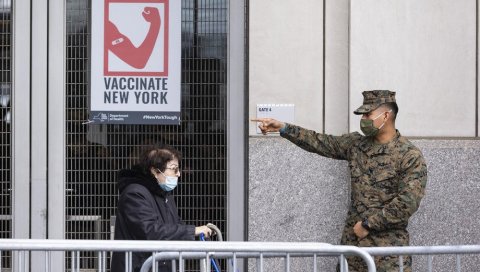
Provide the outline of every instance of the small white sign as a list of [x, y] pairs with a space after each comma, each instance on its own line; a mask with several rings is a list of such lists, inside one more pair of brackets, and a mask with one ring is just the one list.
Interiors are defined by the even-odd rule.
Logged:
[[[295, 114], [294, 108], [294, 104], [257, 104], [257, 118], [272, 118], [283, 122], [294, 123], [294, 118]], [[256, 130], [257, 134], [262, 134], [260, 130], [257, 125]]]

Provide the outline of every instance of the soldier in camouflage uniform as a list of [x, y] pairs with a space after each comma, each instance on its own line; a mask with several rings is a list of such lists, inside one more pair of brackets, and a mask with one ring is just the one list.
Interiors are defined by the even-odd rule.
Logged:
[[[353, 112], [358, 115], [362, 115], [360, 126], [364, 136], [356, 132], [339, 136], [325, 135], [290, 124], [282, 122], [269, 118], [252, 119], [260, 123], [259, 127], [263, 134], [280, 131], [280, 135], [307, 151], [316, 153], [325, 157], [348, 161], [351, 177], [351, 204], [346, 221], [341, 240], [341, 244], [365, 247], [405, 246], [409, 244], [409, 234], [407, 230], [408, 220], [417, 209], [424, 194], [427, 178], [427, 167], [421, 151], [398, 132], [395, 127], [395, 120], [398, 110], [395, 98], [395, 92], [385, 90], [363, 91], [364, 100], [363, 105]], [[382, 272], [399, 271], [399, 256], [376, 256], [375, 260], [377, 271]], [[359, 257], [348, 257], [349, 271], [367, 271], [366, 265]], [[411, 256], [403, 256], [403, 263], [404, 271], [411, 271]]]

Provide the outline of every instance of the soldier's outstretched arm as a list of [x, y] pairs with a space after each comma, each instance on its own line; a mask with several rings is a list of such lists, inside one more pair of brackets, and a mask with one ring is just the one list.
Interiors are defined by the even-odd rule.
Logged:
[[336, 136], [320, 133], [297, 126], [292, 124], [286, 123], [284, 128], [280, 131], [280, 135], [305, 150], [311, 152], [316, 153], [322, 156], [340, 160], [349, 160], [349, 149], [354, 144], [362, 137], [359, 133], [355, 133], [345, 134], [341, 136]]

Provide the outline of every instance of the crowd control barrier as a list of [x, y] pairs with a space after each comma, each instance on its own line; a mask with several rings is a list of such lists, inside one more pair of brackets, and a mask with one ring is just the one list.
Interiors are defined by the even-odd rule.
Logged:
[[[126, 252], [126, 263], [131, 264], [132, 252], [152, 252], [150, 267], [144, 267], [147, 271], [152, 267], [152, 271], [156, 270], [156, 260], [172, 260], [172, 271], [177, 271], [176, 260], [178, 260], [178, 271], [183, 272], [183, 264], [186, 259], [208, 260], [212, 257], [219, 259], [226, 259], [231, 264], [233, 271], [237, 271], [237, 263], [240, 258], [256, 258], [258, 271], [271, 271], [264, 267], [263, 260], [267, 258], [284, 258], [286, 272], [290, 272], [290, 262], [292, 258], [301, 257], [313, 257], [313, 271], [317, 271], [316, 263], [318, 258], [326, 256], [338, 256], [343, 265], [346, 255], [353, 255], [362, 258], [368, 266], [368, 272], [376, 272], [374, 261], [365, 249], [351, 246], [345, 246], [316, 243], [258, 242], [210, 242], [188, 241], [136, 241], [104, 240], [79, 240], [27, 239], [0, 239], [0, 261], [4, 253], [9, 252], [14, 256], [14, 263], [15, 271], [21, 272], [28, 271], [28, 261], [32, 252], [43, 252], [45, 256], [43, 271], [57, 271], [51, 269], [58, 259], [51, 259], [55, 252], [60, 252], [71, 261], [68, 271], [75, 272], [82, 272], [80, 257], [80, 252], [96, 252], [98, 263], [94, 271], [106, 272], [108, 256], [112, 252]], [[132, 271], [127, 266], [126, 272]], [[341, 268], [345, 270], [345, 264]]]
[[[448, 246], [415, 246], [393, 247], [368, 247], [361, 248], [366, 251], [372, 256], [381, 256], [392, 255], [399, 256], [399, 264], [400, 272], [403, 272], [403, 257], [408, 255], [412, 256], [427, 255], [427, 272], [433, 272], [433, 256], [438, 255], [455, 255], [455, 272], [461, 272], [461, 256], [469, 254], [480, 255], [480, 245], [450, 245]], [[478, 269], [474, 271], [480, 271], [480, 265], [479, 263], [477, 268]]]

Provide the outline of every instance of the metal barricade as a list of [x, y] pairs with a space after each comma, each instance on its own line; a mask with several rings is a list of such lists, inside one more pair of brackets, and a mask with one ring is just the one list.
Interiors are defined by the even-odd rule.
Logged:
[[[32, 251], [39, 251], [46, 252], [45, 271], [49, 271], [52, 252], [66, 252], [71, 260], [70, 271], [81, 271], [79, 266], [80, 252], [87, 251], [93, 251], [97, 253], [98, 259], [98, 272], [107, 271], [107, 252], [111, 251], [124, 252], [131, 258], [133, 252], [153, 252], [150, 267], [159, 259], [179, 260], [179, 271], [184, 271], [183, 261], [187, 259], [206, 259], [208, 264], [211, 257], [229, 259], [234, 271], [236, 271], [238, 259], [245, 258], [257, 258], [257, 271], [264, 271], [263, 258], [285, 258], [285, 271], [290, 271], [290, 264], [291, 258], [302, 257], [313, 257], [314, 263], [314, 271], [316, 271], [316, 261], [318, 257], [331, 256], [338, 256], [343, 264], [345, 256], [353, 255], [361, 257], [366, 263], [370, 272], [376, 271], [373, 259], [365, 250], [357, 247], [332, 245], [320, 243], [293, 243], [271, 242], [207, 242], [203, 243], [192, 241], [144, 241], [72, 240], [8, 239], [0, 239], [0, 259], [4, 251], [15, 251], [21, 256], [18, 266], [18, 271], [25, 271], [27, 256]], [[149, 271], [148, 262], [145, 267], [143, 271]], [[174, 264], [171, 271], [177, 271]]]
[[[468, 254], [480, 254], [480, 245], [457, 245], [455, 246], [415, 246], [393, 247], [365, 247], [361, 249], [363, 249], [373, 256], [386, 256], [390, 255], [399, 256], [399, 262], [400, 272], [403, 272], [404, 269], [403, 264], [403, 256], [427, 255], [427, 268], [428, 272], [433, 272], [433, 255], [455, 255], [456, 259], [455, 272], [461, 272], [461, 260], [460, 256]], [[479, 271], [480, 265], [479, 265], [475, 271]]]
[[[345, 264], [345, 256], [350, 255], [360, 256], [366, 262], [369, 272], [376, 271], [372, 257], [358, 247], [333, 245], [321, 243], [292, 243], [270, 242], [224, 242], [220, 243], [206, 243], [207, 247], [196, 247], [203, 243], [196, 243], [193, 249], [184, 248], [180, 251], [171, 251], [154, 253], [152, 257], [147, 260], [142, 267], [141, 272], [149, 272], [151, 267], [156, 267], [155, 263], [160, 260], [179, 260], [179, 272], [185, 271], [183, 267], [183, 261], [186, 259], [205, 259], [207, 264], [210, 263], [210, 258], [223, 259], [228, 259], [232, 267], [233, 271], [237, 271], [237, 259], [256, 258], [257, 271], [264, 272], [264, 266], [263, 260], [266, 258], [283, 258], [285, 261], [285, 271], [290, 271], [290, 262], [292, 258], [298, 258], [313, 257], [313, 271], [317, 271], [316, 262], [318, 257], [325, 257], [338, 256], [340, 259], [340, 263]], [[342, 264], [341, 271], [348, 271]], [[174, 267], [171, 271], [176, 271]], [[211, 271], [207, 269], [207, 272]]]

